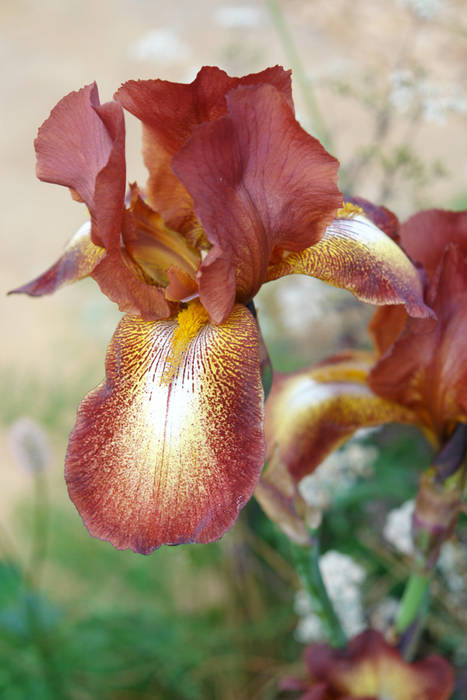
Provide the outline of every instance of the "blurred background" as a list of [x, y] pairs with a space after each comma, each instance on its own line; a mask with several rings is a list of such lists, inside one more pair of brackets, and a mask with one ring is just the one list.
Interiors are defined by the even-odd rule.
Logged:
[[[3, 328], [0, 407], [0, 696], [6, 700], [62, 698], [78, 699], [191, 698], [247, 699], [276, 697], [277, 679], [289, 671], [314, 633], [303, 631], [304, 606], [293, 602], [298, 586], [284, 542], [253, 501], [234, 529], [217, 545], [166, 548], [144, 558], [90, 538], [67, 497], [62, 470], [67, 441], [79, 400], [103, 378], [105, 350], [120, 313], [88, 279], [47, 299], [0, 296]], [[467, 164], [464, 147], [467, 106], [467, 14], [464, 0], [287, 0], [232, 3], [216, 0], [98, 0], [2, 0], [0, 7], [0, 52], [3, 69], [0, 145], [3, 190], [1, 278], [4, 292], [32, 279], [54, 262], [68, 240], [86, 218], [85, 208], [72, 201], [67, 190], [35, 180], [33, 142], [38, 128], [60, 97], [96, 79], [103, 102], [127, 79], [156, 77], [189, 83], [202, 65], [219, 65], [232, 75], [243, 75], [277, 63], [294, 68], [294, 95], [299, 121], [341, 161], [343, 190], [391, 207], [402, 219], [424, 207], [467, 208]], [[429, 450], [411, 432], [392, 429], [362, 437], [357, 448], [374, 450], [370, 459], [344, 456], [333, 475], [344, 487], [324, 497], [324, 542], [355, 558], [365, 572], [361, 624], [387, 624], [375, 601], [399, 594], [406, 571], [404, 547], [382, 534], [389, 513], [414, 496], [418, 473], [429, 461]], [[365, 327], [372, 309], [356, 303], [352, 296], [299, 276], [267, 285], [256, 302], [275, 368], [289, 371], [347, 346], [369, 347]], [[456, 542], [445, 572], [439, 574], [435, 614], [427, 637], [461, 668], [467, 656], [461, 642], [467, 565]], [[127, 178], [144, 184], [139, 125], [127, 115]]]

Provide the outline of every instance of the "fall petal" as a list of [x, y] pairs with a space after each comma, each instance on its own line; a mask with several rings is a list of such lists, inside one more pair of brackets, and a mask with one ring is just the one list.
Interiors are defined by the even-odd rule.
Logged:
[[173, 170], [192, 195], [195, 211], [213, 248], [201, 265], [199, 275], [200, 298], [215, 322], [223, 321], [232, 306], [231, 292], [223, 290], [222, 275], [227, 267], [234, 271], [238, 300], [246, 303], [254, 296], [265, 279], [268, 263], [275, 249], [300, 250], [318, 241], [343, 200], [336, 183], [338, 163], [318, 142], [300, 127], [286, 98], [272, 85], [238, 87], [227, 95], [228, 112], [226, 116], [200, 126], [173, 159]]
[[217, 67], [205, 67], [200, 70], [195, 80], [189, 84], [158, 80], [127, 81], [114, 96], [124, 107], [143, 122], [143, 151], [145, 163], [149, 172], [147, 191], [150, 205], [162, 214], [168, 225], [177, 230], [185, 230], [193, 225], [194, 220], [192, 198], [171, 170], [171, 158], [187, 140], [196, 126], [204, 122], [219, 118], [227, 112], [225, 97], [229, 91], [241, 85], [272, 84], [291, 102], [291, 86], [290, 73], [277, 66], [240, 78], [232, 78]]
[[148, 323], [133, 317], [125, 317], [119, 325], [109, 348], [106, 365], [106, 380], [85, 398], [79, 409], [77, 423], [71, 435], [66, 466], [66, 477], [70, 495], [91, 534], [110, 541], [118, 548], [148, 553], [162, 544], [178, 544], [184, 542], [208, 542], [218, 539], [234, 522], [240, 509], [251, 496], [263, 465], [264, 443], [262, 428], [262, 391], [259, 370], [257, 325], [245, 306], [236, 306], [225, 324], [217, 327], [205, 321], [182, 354], [174, 353], [173, 338], [178, 326], [176, 321]]
[[90, 211], [93, 224], [92, 239], [95, 244], [106, 246], [111, 237], [119, 236], [125, 188], [125, 167], [124, 144], [125, 135], [122, 109], [116, 102], [100, 105], [96, 83], [94, 83], [64, 97], [56, 106], [39, 130], [35, 143], [37, 158], [37, 175], [41, 180], [69, 187], [74, 197], [86, 203]]
[[52, 293], [62, 286], [79, 280], [90, 275], [105, 254], [105, 249], [93, 244], [90, 238], [90, 223], [86, 222], [71, 239], [63, 254], [56, 263], [40, 276], [28, 283], [9, 293], [24, 293], [34, 297]]
[[[277, 376], [266, 405], [265, 429], [267, 444], [267, 460], [271, 456], [282, 464], [297, 482], [312, 472], [328, 454], [350, 437], [357, 429], [391, 422], [416, 423], [416, 415], [409, 410], [374, 394], [366, 383], [372, 357], [367, 353], [354, 352], [331, 358], [325, 362], [295, 374]], [[268, 470], [262, 478], [268, 480]]]
[[389, 209], [381, 205], [376, 205], [366, 199], [359, 197], [346, 197], [346, 201], [362, 208], [364, 216], [372, 222], [395, 242], [399, 245], [400, 239], [399, 232], [400, 228], [400, 224], [396, 215]]
[[284, 275], [296, 273], [314, 276], [336, 286], [349, 290], [362, 300], [374, 304], [404, 304], [411, 315], [423, 317], [429, 316], [431, 312], [423, 302], [423, 288], [420, 276], [401, 249], [369, 220], [361, 216], [335, 219], [319, 242], [298, 253], [292, 253], [281, 262], [269, 267], [267, 280], [276, 279]]

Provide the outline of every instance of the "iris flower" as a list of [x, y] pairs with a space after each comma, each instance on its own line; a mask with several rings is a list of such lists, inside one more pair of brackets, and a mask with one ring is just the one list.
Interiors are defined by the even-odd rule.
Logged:
[[[107, 104], [100, 104], [95, 83], [62, 98], [40, 129], [36, 141], [38, 178], [70, 188], [73, 198], [86, 204], [91, 218], [72, 239], [57, 263], [35, 280], [14, 291], [39, 296], [91, 275], [106, 295], [125, 313], [108, 347], [105, 380], [82, 401], [68, 447], [65, 473], [70, 495], [90, 533], [119, 547], [147, 554], [162, 544], [216, 541], [234, 522], [240, 509], [252, 495], [264, 461], [263, 398], [260, 370], [263, 354], [258, 325], [247, 306], [264, 282], [292, 273], [309, 274], [348, 289], [370, 303], [403, 303], [416, 317], [426, 315], [419, 276], [399, 247], [352, 206], [344, 206], [337, 184], [338, 162], [295, 121], [289, 72], [277, 67], [236, 79], [215, 67], [204, 67], [190, 85], [157, 80], [128, 81]], [[150, 176], [143, 192], [134, 182], [126, 193], [124, 108], [137, 117], [143, 125], [143, 157]]]
[[436, 655], [432, 655], [423, 660], [410, 664], [405, 662], [398, 651], [386, 642], [381, 634], [372, 630], [367, 630], [350, 641], [346, 649], [334, 649], [325, 644], [312, 644], [305, 650], [304, 657], [308, 673], [308, 679], [288, 678], [281, 682], [281, 690], [299, 692], [296, 700], [360, 700], [374, 698], [380, 698], [386, 700], [448, 700], [453, 692], [454, 680], [452, 669], [444, 659]]
[[[266, 511], [299, 541], [306, 541], [306, 531], [302, 521], [306, 508], [298, 489], [300, 481], [317, 467], [329, 453], [350, 437], [357, 429], [393, 422], [417, 425], [437, 452], [445, 446], [459, 423], [467, 423], [467, 212], [428, 210], [414, 215], [398, 229], [393, 224], [392, 233], [405, 251], [424, 271], [424, 300], [435, 312], [437, 318], [411, 318], [400, 305], [377, 309], [369, 327], [375, 346], [375, 352], [347, 351], [326, 359], [304, 371], [276, 377], [267, 405], [266, 426], [269, 467], [256, 494]], [[430, 494], [429, 474], [424, 481], [423, 493]]]

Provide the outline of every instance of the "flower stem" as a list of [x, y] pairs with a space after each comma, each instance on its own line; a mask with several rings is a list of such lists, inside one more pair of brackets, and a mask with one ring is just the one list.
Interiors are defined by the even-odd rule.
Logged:
[[413, 572], [410, 576], [403, 595], [395, 622], [396, 632], [401, 635], [415, 620], [428, 594], [431, 574], [421, 574]]
[[311, 547], [304, 547], [291, 543], [292, 551], [296, 569], [303, 585], [309, 596], [314, 613], [319, 617], [328, 642], [335, 647], [342, 647], [346, 645], [347, 640], [340, 621], [334, 609], [321, 574], [319, 563], [320, 552], [319, 543], [315, 535]]

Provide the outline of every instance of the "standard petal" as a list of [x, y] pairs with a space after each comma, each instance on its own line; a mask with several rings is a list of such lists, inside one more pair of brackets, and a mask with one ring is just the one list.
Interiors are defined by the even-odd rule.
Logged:
[[290, 72], [278, 66], [240, 78], [232, 78], [217, 67], [205, 67], [201, 69], [193, 82], [188, 84], [159, 80], [127, 81], [114, 96], [126, 109], [143, 122], [143, 151], [145, 163], [149, 173], [147, 188], [148, 200], [152, 207], [161, 213], [168, 225], [174, 229], [184, 231], [193, 226], [194, 216], [191, 196], [173, 173], [171, 167], [171, 158], [187, 140], [196, 126], [204, 122], [216, 119], [225, 114], [227, 110], [225, 97], [228, 92], [240, 85], [273, 84], [292, 104]]
[[467, 263], [458, 245], [450, 243], [439, 265], [438, 281], [433, 287], [435, 294], [432, 304], [439, 320], [427, 319], [407, 319], [403, 332], [387, 353], [372, 370], [369, 381], [373, 390], [387, 399], [399, 402], [417, 412], [421, 423], [442, 441], [446, 439], [457, 421], [467, 422], [467, 307]]
[[262, 405], [263, 399], [259, 368], [257, 325], [248, 310], [239, 304], [223, 326], [213, 326], [206, 319], [186, 345], [183, 353], [174, 351], [174, 336], [180, 326], [174, 321], [148, 323], [128, 315], [120, 323], [109, 348], [106, 365], [106, 380], [85, 398], [79, 409], [77, 423], [71, 435], [66, 464], [66, 477], [70, 495], [91, 534], [109, 541], [117, 548], [149, 553], [162, 544], [179, 544], [185, 542], [208, 542], [218, 539], [234, 522], [240, 509], [251, 496], [263, 465], [264, 449]]
[[40, 276], [28, 283], [10, 292], [11, 293], [24, 293], [34, 297], [52, 293], [62, 286], [79, 280], [90, 275], [105, 254], [105, 249], [93, 244], [90, 238], [91, 222], [86, 222], [71, 239], [63, 254], [56, 263]]
[[[390, 422], [416, 423], [416, 415], [408, 409], [378, 396], [372, 392], [366, 382], [373, 358], [370, 354], [355, 351], [336, 356], [307, 370], [290, 375], [280, 375], [276, 378], [266, 405], [265, 429], [267, 444], [267, 458], [272, 457], [281, 463], [297, 482], [312, 473], [328, 454], [350, 437], [359, 428], [374, 426]], [[268, 470], [262, 477], [268, 481]]]
[[95, 244], [107, 247], [110, 240], [119, 237], [125, 190], [125, 162], [124, 149], [125, 133], [122, 107], [116, 102], [100, 105], [97, 87], [94, 83], [64, 97], [56, 106], [39, 130], [35, 143], [37, 158], [37, 175], [41, 180], [62, 185], [70, 188], [74, 197], [86, 203], [89, 209], [93, 225], [92, 239]]
[[319, 240], [342, 202], [342, 197], [337, 187], [338, 162], [326, 152], [319, 142], [304, 131], [298, 123], [288, 102], [278, 90], [270, 85], [238, 87], [227, 95], [228, 115], [200, 126], [173, 159], [173, 170], [193, 196], [195, 210], [213, 247], [201, 265], [199, 275], [200, 297], [214, 322], [221, 322], [229, 314], [235, 299], [234, 289], [223, 285], [226, 268], [233, 270], [235, 277], [236, 299], [246, 303], [254, 296], [265, 279], [267, 267], [273, 252], [304, 249]]
[[271, 265], [268, 271], [267, 280], [276, 279], [285, 275], [297, 273], [309, 275], [323, 280], [337, 287], [341, 287], [350, 291], [363, 301], [378, 305], [389, 304], [405, 304], [409, 314], [418, 317], [430, 316], [431, 312], [423, 302], [423, 287], [421, 277], [402, 250], [386, 235], [365, 217], [358, 215], [351, 218], [340, 218], [333, 221], [320, 241], [300, 253], [293, 253], [277, 264]]
[[429, 277], [431, 279], [443, 255], [446, 246], [450, 243], [454, 243], [458, 245], [467, 259], [467, 211], [457, 212], [433, 209], [417, 213], [404, 222], [401, 228], [401, 240], [403, 248], [412, 259], [422, 264]]

